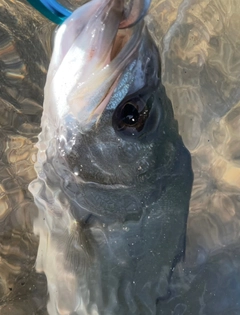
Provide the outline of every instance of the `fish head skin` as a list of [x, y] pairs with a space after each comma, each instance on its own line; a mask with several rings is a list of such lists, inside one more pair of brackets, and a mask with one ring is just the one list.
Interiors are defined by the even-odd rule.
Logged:
[[[48, 232], [54, 240], [46, 252], [46, 260], [61, 248], [61, 273], [54, 276], [54, 271], [42, 261], [42, 269], [50, 280], [50, 286], [62, 291], [62, 298], [51, 292], [52, 306], [57, 304], [59, 309], [69, 306], [68, 311], [78, 310], [81, 314], [81, 304], [88, 309], [95, 306], [100, 314], [155, 314], [157, 301], [167, 294], [169, 280], [174, 267], [184, 254], [187, 217], [193, 177], [191, 166], [191, 158], [180, 137], [170, 101], [162, 84], [159, 52], [143, 20], [130, 29], [118, 30], [122, 18], [121, 5], [116, 1], [94, 1], [79, 9], [62, 25], [58, 31], [45, 89], [44, 111], [42, 121], [42, 133], [39, 137], [37, 170], [38, 174], [38, 192], [32, 187], [38, 207], [49, 213], [47, 222]], [[69, 273], [68, 290], [63, 289], [59, 279]], [[77, 228], [69, 229], [65, 226], [73, 221], [77, 223]]]

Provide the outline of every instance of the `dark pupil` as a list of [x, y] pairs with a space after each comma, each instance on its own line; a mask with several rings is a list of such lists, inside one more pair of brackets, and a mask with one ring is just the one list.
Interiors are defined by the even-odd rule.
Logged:
[[122, 119], [121, 119], [123, 123], [130, 126], [134, 125], [138, 122], [139, 114], [139, 113], [135, 106], [130, 103], [127, 103], [124, 107], [122, 111]]

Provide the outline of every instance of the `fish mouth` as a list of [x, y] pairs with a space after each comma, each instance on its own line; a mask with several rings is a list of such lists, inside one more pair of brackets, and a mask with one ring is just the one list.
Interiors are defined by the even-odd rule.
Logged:
[[48, 81], [51, 80], [51, 90], [52, 96], [46, 93], [47, 98], [53, 100], [52, 108], [50, 110], [54, 117], [57, 113], [59, 123], [60, 122], [70, 116], [77, 120], [83, 131], [83, 129], [95, 122], [99, 119], [110, 100], [118, 83], [120, 78], [127, 66], [134, 62], [142, 39], [143, 21], [138, 22], [134, 27], [123, 29], [119, 29], [123, 16], [121, 4], [124, 1], [114, 0], [92, 0], [74, 12], [60, 27], [56, 35], [54, 49], [50, 66], [46, 85], [49, 85]]
[[140, 24], [130, 29], [119, 29], [112, 41], [111, 48], [106, 61], [102, 64], [101, 68], [95, 68], [93, 73], [83, 82], [77, 92], [69, 99], [69, 103], [72, 109], [76, 108], [74, 104], [78, 103], [77, 111], [74, 115], [83, 127], [85, 123], [85, 131], [87, 126], [92, 127], [92, 124], [98, 122], [103, 112], [111, 100], [122, 76], [125, 70], [128, 66], [133, 65], [136, 53], [138, 50], [141, 38], [141, 32], [143, 27], [143, 23]]

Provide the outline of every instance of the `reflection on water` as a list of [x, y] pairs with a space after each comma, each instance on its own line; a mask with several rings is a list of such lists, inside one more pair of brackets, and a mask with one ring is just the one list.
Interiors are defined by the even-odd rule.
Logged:
[[[186, 145], [191, 152], [195, 177], [192, 195], [188, 227], [186, 260], [175, 271], [172, 286], [172, 298], [159, 306], [159, 314], [239, 314], [240, 252], [239, 240], [240, 210], [240, 95], [239, 83], [240, 75], [240, 7], [236, 0], [153, 0], [150, 20], [154, 29], [162, 58], [163, 80], [179, 123], [180, 132]], [[52, 32], [55, 27], [43, 18], [23, 1], [7, 1], [1, 0], [0, 5], [0, 127], [0, 271], [0, 314], [47, 314], [46, 307], [47, 294], [45, 277], [35, 272], [34, 266], [37, 249], [37, 240], [32, 231], [32, 220], [36, 210], [27, 187], [35, 175], [33, 168], [35, 153], [33, 145], [40, 130], [41, 105], [43, 100], [43, 88], [51, 50]]]
[[47, 296], [45, 276], [36, 273], [34, 267], [38, 242], [32, 231], [32, 220], [35, 213], [35, 207], [27, 188], [29, 183], [35, 176], [33, 166], [35, 150], [33, 145], [40, 130], [39, 126], [42, 109], [43, 89], [49, 57], [49, 51], [48, 47], [38, 34], [43, 33], [44, 21], [29, 8], [20, 2], [1, 1], [0, 6], [0, 75], [1, 81], [0, 90], [0, 210], [0, 315], [11, 314], [46, 314], [46, 302]]
[[158, 17], [156, 26], [161, 40], [159, 44], [162, 55], [164, 83], [173, 106], [185, 144], [191, 152], [195, 179], [192, 194], [188, 225], [186, 262], [179, 267], [179, 276], [182, 282], [182, 287], [179, 292], [175, 286], [176, 295], [182, 293], [164, 309], [163, 314], [168, 314], [168, 307], [178, 314], [239, 314], [239, 247], [237, 243], [239, 239], [240, 191], [240, 132], [240, 92], [239, 88], [240, 76], [240, 43], [239, 24], [240, 8], [236, 1], [196, 0], [198, 1], [156, 1], [155, 13]]

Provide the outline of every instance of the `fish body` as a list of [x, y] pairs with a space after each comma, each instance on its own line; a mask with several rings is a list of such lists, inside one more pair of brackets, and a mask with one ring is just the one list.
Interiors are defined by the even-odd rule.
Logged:
[[47, 76], [42, 124], [42, 132], [39, 136], [37, 161], [35, 166], [38, 176], [29, 186], [40, 211], [33, 227], [40, 240], [36, 265], [38, 271], [46, 273], [49, 293], [48, 311], [50, 315], [80, 314], [87, 315], [119, 315], [123, 314], [140, 315], [156, 314], [158, 302], [169, 295], [168, 286], [174, 267], [184, 255], [187, 217], [193, 177], [190, 156], [180, 137], [170, 101], [161, 82], [160, 60], [157, 48], [143, 20], [131, 28], [119, 30], [123, 17], [123, 5], [121, 1], [93, 0], [77, 10], [59, 28], [56, 35], [54, 49]]

